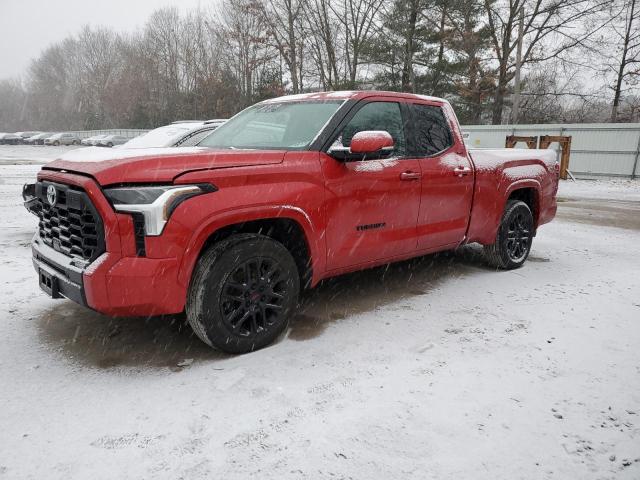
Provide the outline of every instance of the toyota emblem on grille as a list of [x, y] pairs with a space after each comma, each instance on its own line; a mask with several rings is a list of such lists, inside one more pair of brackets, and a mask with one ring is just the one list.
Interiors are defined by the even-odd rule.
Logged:
[[57, 197], [57, 193], [55, 187], [52, 185], [48, 185], [46, 195], [48, 203], [52, 206], [56, 205]]

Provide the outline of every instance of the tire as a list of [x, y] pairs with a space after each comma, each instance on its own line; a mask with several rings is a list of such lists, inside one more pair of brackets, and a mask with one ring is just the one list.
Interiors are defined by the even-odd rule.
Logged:
[[484, 251], [487, 262], [494, 268], [509, 270], [521, 267], [528, 257], [531, 247], [534, 229], [534, 221], [532, 213], [528, 205], [522, 201], [516, 200], [508, 200], [496, 237], [495, 243], [491, 245], [484, 245]]
[[72, 146], [73, 145], [75, 146], [79, 144], [79, 142], [75, 140], [72, 142]]
[[194, 271], [189, 289], [186, 305], [187, 320], [196, 335], [204, 342], [214, 348], [230, 353], [246, 353], [265, 347], [277, 339], [287, 327], [290, 318], [297, 306], [300, 284], [299, 273], [292, 255], [282, 244], [266, 236], [254, 234], [240, 234], [232, 236], [209, 247], [200, 258]]
[[59, 146], [60, 144], [60, 142], [58, 141], [56, 141], [52, 144], [55, 146]]
[[113, 143], [109, 142], [107, 145], [107, 147], [111, 148], [112, 146], [113, 148]]

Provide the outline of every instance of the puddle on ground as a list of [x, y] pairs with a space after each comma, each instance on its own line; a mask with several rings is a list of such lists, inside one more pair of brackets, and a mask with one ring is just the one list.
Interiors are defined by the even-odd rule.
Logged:
[[548, 258], [538, 257], [532, 256], [530, 256], [527, 258], [527, 262], [535, 262], [546, 263], [552, 261]]
[[110, 368], [120, 366], [173, 367], [188, 358], [195, 361], [221, 359], [229, 356], [212, 349], [199, 340], [180, 316], [172, 316], [145, 318], [110, 318], [69, 301], [63, 300], [39, 318], [39, 328], [41, 336], [51, 347], [60, 351], [73, 360], [91, 366], [102, 368]]
[[640, 230], [640, 202], [616, 200], [612, 199], [601, 199], [572, 198], [568, 199], [564, 199], [558, 207], [557, 217], [561, 219], [573, 222], [593, 225], [615, 227], [633, 230]]
[[288, 339], [300, 341], [309, 340], [320, 335], [331, 325], [356, 314], [372, 311], [381, 306], [412, 296], [426, 295], [442, 281], [464, 276], [477, 267], [486, 268], [481, 251], [476, 245], [460, 249], [456, 254], [449, 252], [422, 257], [407, 261], [336, 277], [324, 281], [314, 289], [303, 294], [298, 314], [292, 319]]
[[[97, 368], [106, 369], [117, 367], [163, 368], [168, 367], [175, 371], [181, 370], [178, 364], [189, 358], [196, 362], [220, 360], [231, 356], [212, 349], [199, 340], [185, 323], [183, 316], [171, 316], [144, 318], [110, 318], [66, 300], [58, 303], [37, 319], [41, 337], [49, 348], [59, 351], [73, 361]], [[486, 269], [480, 248], [468, 246], [455, 253], [436, 254], [341, 276], [324, 281], [318, 287], [303, 294], [298, 312], [291, 321], [288, 338], [297, 341], [309, 340], [319, 336], [330, 326], [355, 314], [372, 311], [379, 307], [410, 296], [426, 295], [442, 281], [462, 277], [479, 268]]]

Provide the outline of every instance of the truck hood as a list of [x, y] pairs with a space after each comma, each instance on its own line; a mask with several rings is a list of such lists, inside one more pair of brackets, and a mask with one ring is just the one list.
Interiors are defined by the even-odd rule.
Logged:
[[188, 148], [108, 149], [97, 147], [90, 147], [73, 150], [43, 167], [44, 170], [62, 170], [91, 176], [104, 186], [119, 183], [171, 182], [178, 176], [191, 171], [272, 164], [281, 163], [286, 152], [269, 150], [215, 150], [199, 147]]

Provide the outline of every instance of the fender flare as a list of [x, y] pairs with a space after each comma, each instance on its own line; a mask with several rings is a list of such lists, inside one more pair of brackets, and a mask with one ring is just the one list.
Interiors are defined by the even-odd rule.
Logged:
[[541, 194], [542, 188], [540, 182], [537, 180], [532, 178], [530, 179], [524, 179], [518, 180], [510, 184], [508, 188], [506, 189], [504, 197], [504, 204], [503, 211], [505, 207], [508, 199], [514, 191], [528, 188], [532, 188], [535, 194], [534, 201], [534, 211], [532, 212], [534, 217], [534, 223], [537, 230], [539, 215], [541, 207]]
[[514, 191], [527, 188], [532, 188], [536, 191], [537, 200], [539, 203], [541, 187], [539, 182], [534, 179], [520, 179], [505, 183], [496, 185], [497, 195], [495, 207], [491, 209], [490, 217], [486, 218], [487, 229], [475, 234], [472, 241], [477, 241], [484, 245], [488, 245], [493, 243], [497, 234], [506, 205], [509, 198]]
[[235, 209], [216, 213], [209, 222], [202, 223], [192, 236], [185, 250], [179, 270], [178, 279], [181, 284], [188, 286], [197, 261], [207, 240], [218, 230], [231, 225], [253, 221], [275, 219], [288, 219], [297, 223], [301, 228], [305, 238], [310, 255], [313, 274], [312, 284], [316, 284], [325, 268], [325, 257], [322, 253], [323, 245], [320, 239], [325, 237], [319, 235], [309, 215], [301, 208], [290, 205], [283, 205], [279, 206], [257, 206]]

